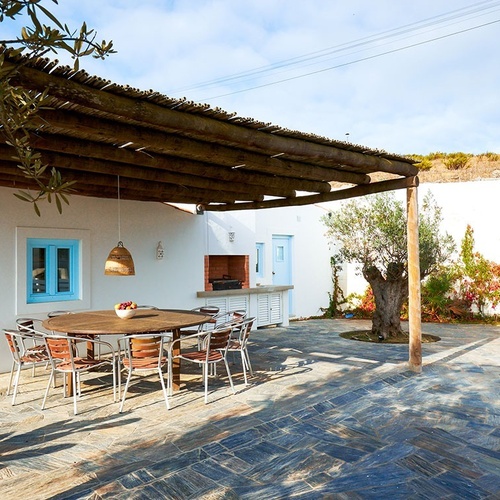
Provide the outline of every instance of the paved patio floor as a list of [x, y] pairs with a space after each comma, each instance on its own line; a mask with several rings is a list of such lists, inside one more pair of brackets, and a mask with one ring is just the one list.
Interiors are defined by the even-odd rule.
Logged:
[[423, 331], [441, 336], [441, 342], [423, 345], [424, 366], [421, 375], [407, 371], [408, 347], [404, 345], [377, 345], [341, 339], [339, 332], [369, 328], [369, 322], [354, 320], [311, 320], [293, 322], [288, 328], [266, 328], [252, 333], [250, 350], [255, 376], [245, 388], [239, 362], [231, 366], [238, 394], [232, 396], [225, 377], [212, 381], [208, 405], [203, 404], [203, 391], [197, 367], [184, 376], [185, 387], [171, 399], [171, 410], [167, 412], [156, 376], [141, 379], [130, 390], [123, 415], [118, 413], [118, 404], [112, 402], [110, 374], [97, 374], [86, 381], [77, 417], [72, 414], [72, 400], [62, 398], [62, 388], [52, 389], [46, 411], [39, 410], [48, 375], [41, 367], [33, 379], [30, 370], [24, 370], [16, 406], [5, 396], [8, 374], [0, 374], [0, 490], [2, 499], [38, 499], [127, 499], [190, 498], [265, 499], [295, 498], [308, 499], [500, 499], [500, 326], [424, 324]]

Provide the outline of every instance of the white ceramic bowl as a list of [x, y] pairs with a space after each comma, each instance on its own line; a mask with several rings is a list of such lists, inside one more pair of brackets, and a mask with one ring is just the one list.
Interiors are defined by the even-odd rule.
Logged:
[[136, 313], [136, 309], [115, 309], [116, 314], [122, 319], [128, 319], [133, 317]]

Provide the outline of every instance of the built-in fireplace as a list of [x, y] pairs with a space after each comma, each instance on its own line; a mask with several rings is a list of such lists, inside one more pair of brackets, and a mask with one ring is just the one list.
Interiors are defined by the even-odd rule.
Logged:
[[205, 291], [218, 290], [224, 290], [244, 288], [249, 288], [249, 255], [209, 255], [205, 257]]

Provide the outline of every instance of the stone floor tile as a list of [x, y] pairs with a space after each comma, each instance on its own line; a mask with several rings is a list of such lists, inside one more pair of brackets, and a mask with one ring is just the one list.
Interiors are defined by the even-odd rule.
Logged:
[[360, 499], [375, 498], [433, 499], [500, 498], [500, 328], [493, 325], [461, 325], [423, 324], [424, 332], [439, 335], [442, 341], [423, 345], [423, 369], [420, 375], [407, 370], [408, 346], [373, 345], [342, 339], [338, 332], [368, 328], [364, 320], [311, 320], [292, 322], [289, 328], [258, 329], [251, 337], [250, 353], [255, 375], [245, 387], [240, 376], [234, 376], [237, 394], [233, 396], [224, 377], [210, 381], [210, 404], [204, 405], [199, 367], [183, 367], [183, 389], [172, 398], [172, 409], [167, 412], [156, 374], [136, 380], [127, 399], [125, 413], [118, 414], [118, 403], [110, 403], [109, 374], [89, 376], [83, 384], [84, 397], [78, 403], [80, 414], [73, 416], [71, 399], [62, 398], [61, 389], [51, 391], [48, 409], [41, 411], [40, 406], [48, 375], [40, 370], [34, 379], [27, 369], [22, 375], [18, 404], [13, 407], [4, 393], [8, 374], [0, 374], [0, 489], [3, 499], [21, 498], [29, 481], [32, 498], [132, 499], [171, 498], [237, 499], [242, 498]]

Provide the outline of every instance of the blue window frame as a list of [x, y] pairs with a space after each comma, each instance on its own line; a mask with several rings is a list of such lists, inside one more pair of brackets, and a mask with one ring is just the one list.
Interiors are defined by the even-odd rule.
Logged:
[[80, 273], [79, 262], [80, 244], [79, 240], [51, 239], [38, 239], [32, 238], [27, 240], [27, 303], [36, 303], [75, 300], [79, 299], [79, 277]]

